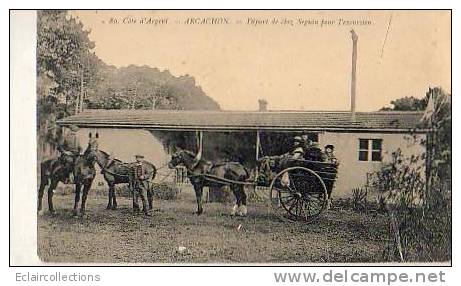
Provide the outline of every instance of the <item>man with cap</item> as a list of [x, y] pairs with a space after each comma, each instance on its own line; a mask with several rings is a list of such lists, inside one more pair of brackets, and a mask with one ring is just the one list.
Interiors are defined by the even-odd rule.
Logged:
[[293, 159], [302, 159], [304, 155], [305, 151], [303, 145], [303, 140], [301, 136], [295, 136], [293, 140], [293, 148], [290, 154]]
[[133, 166], [133, 211], [138, 213], [140, 209], [139, 210], [138, 197], [140, 196], [142, 201], [143, 207], [143, 211], [145, 215], [149, 216], [148, 199], [148, 187], [149, 189], [148, 175], [145, 162], [144, 161], [144, 156], [139, 154], [135, 155], [136, 161]]
[[[292, 151], [281, 156], [281, 158], [304, 159], [303, 158], [305, 153], [303, 139], [301, 136], [295, 136], [293, 139], [293, 147]], [[284, 186], [289, 186], [290, 184], [290, 179], [287, 171], [282, 175], [281, 180], [281, 184]]]
[[323, 160], [322, 161], [335, 164], [339, 164], [338, 160], [337, 159], [334, 154], [334, 146], [330, 144], [324, 147], [325, 149], [325, 151], [322, 157]]
[[318, 143], [316, 142], [311, 141], [311, 142], [305, 151], [305, 159], [311, 161], [322, 161], [323, 152], [322, 151]]
[[[76, 133], [78, 132], [79, 128], [75, 125], [71, 125], [69, 128], [69, 132], [64, 133], [63, 136], [58, 144], [57, 149], [61, 154], [60, 161], [65, 163], [70, 156], [73, 160], [74, 166], [77, 161], [79, 156], [80, 156], [83, 149], [81, 145], [80, 141]], [[74, 173], [70, 171], [68, 179], [73, 182]]]

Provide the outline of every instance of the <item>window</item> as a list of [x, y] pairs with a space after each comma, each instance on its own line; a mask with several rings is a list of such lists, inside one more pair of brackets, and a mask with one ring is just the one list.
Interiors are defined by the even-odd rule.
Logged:
[[368, 156], [369, 148], [368, 150], [369, 144], [368, 139], [359, 139], [359, 161], [368, 161]]
[[380, 162], [382, 159], [382, 139], [359, 139], [359, 153], [358, 160], [361, 161], [375, 161]]

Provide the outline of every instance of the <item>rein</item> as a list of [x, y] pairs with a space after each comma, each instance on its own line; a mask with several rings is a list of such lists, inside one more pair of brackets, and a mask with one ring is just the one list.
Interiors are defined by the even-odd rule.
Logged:
[[[131, 164], [130, 163], [126, 163], [118, 160], [113, 159], [108, 165], [104, 166], [100, 166], [102, 170], [102, 172], [106, 172], [112, 175], [116, 176], [125, 177], [125, 178], [130, 177], [129, 175], [121, 174], [108, 170], [108, 168], [116, 162], [120, 164], [129, 168], [131, 168]], [[164, 168], [168, 165], [168, 162], [159, 167], [160, 168], [155, 168], [155, 165], [154, 167], [157, 174], [158, 172], [158, 171]], [[168, 177], [170, 176], [173, 171], [169, 172], [161, 181], [162, 182]]]
[[233, 184], [248, 185], [255, 186], [255, 182], [233, 180], [225, 178], [212, 175], [208, 174], [199, 174], [197, 175], [191, 175], [188, 177], [202, 177], [208, 181], [209, 181], [222, 184]]
[[104, 168], [102, 168], [102, 172], [105, 173], [107, 172], [108, 173], [112, 175], [123, 177], [131, 177], [128, 175], [126, 175], [113, 172], [108, 170]]

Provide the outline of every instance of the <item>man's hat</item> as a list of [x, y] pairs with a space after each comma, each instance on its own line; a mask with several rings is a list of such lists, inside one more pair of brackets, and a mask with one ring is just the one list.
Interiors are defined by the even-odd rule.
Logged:
[[71, 131], [76, 132], [79, 130], [79, 127], [75, 125], [70, 125], [69, 128]]
[[334, 146], [330, 144], [328, 145], [327, 146], [326, 144], [325, 149], [329, 149], [327, 148], [334, 150]]
[[303, 140], [301, 136], [295, 136], [294, 138], [294, 142], [303, 142]]
[[136, 157], [134, 158], [139, 158], [143, 159], [145, 157], [142, 155], [138, 154], [134, 156]]
[[319, 148], [319, 146], [318, 142], [315, 142], [315, 141], [311, 143], [310, 148]]

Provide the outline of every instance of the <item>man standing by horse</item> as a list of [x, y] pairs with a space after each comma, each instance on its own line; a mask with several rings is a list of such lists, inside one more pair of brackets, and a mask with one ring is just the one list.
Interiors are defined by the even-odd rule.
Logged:
[[133, 167], [133, 183], [132, 181], [133, 187], [133, 211], [138, 213], [140, 209], [139, 210], [138, 197], [140, 196], [142, 201], [143, 207], [143, 212], [146, 216], [150, 216], [149, 211], [148, 201], [149, 183], [149, 179], [148, 168], [147, 163], [143, 160], [145, 156], [141, 155], [135, 155], [136, 161]]
[[[83, 149], [79, 139], [76, 133], [78, 132], [79, 128], [75, 125], [69, 126], [70, 131], [64, 134], [57, 146], [58, 151], [61, 153], [60, 160], [62, 162], [66, 162], [70, 156], [72, 159], [74, 166], [80, 156]], [[69, 173], [67, 183], [72, 183], [74, 180], [74, 171]]]

